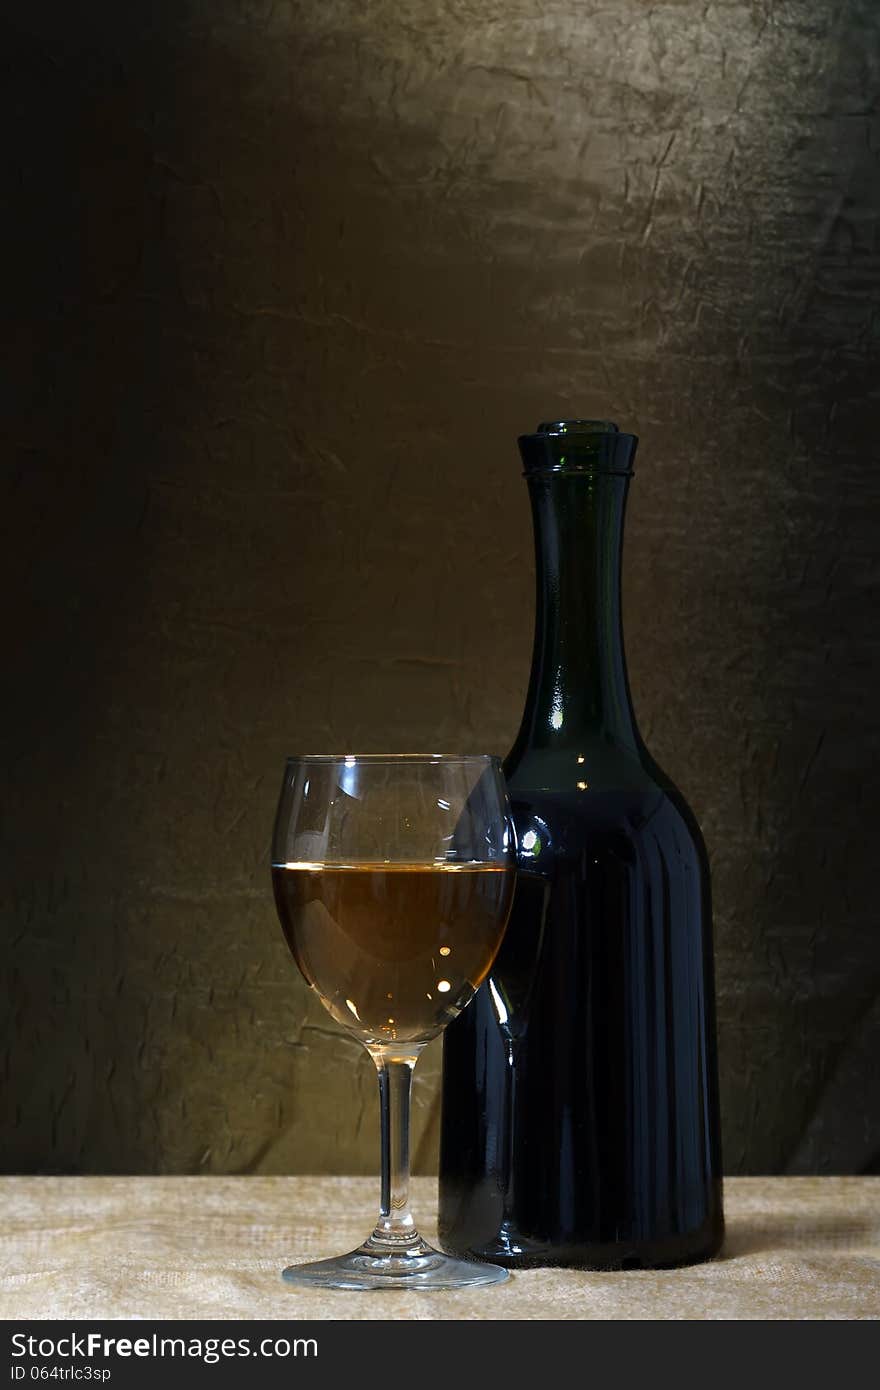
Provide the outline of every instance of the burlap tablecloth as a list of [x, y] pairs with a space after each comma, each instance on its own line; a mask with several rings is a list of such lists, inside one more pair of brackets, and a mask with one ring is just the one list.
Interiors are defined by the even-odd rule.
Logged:
[[[597, 1273], [548, 1269], [521, 1272], [497, 1288], [432, 1293], [303, 1291], [285, 1287], [278, 1274], [286, 1263], [339, 1253], [356, 1245], [373, 1225], [377, 1183], [367, 1178], [299, 1177], [16, 1177], [0, 1179], [2, 1261], [0, 1315], [6, 1319], [191, 1318], [244, 1319], [668, 1319], [673, 1318], [866, 1319], [880, 1316], [880, 1178], [814, 1178], [730, 1179], [725, 1188], [728, 1236], [722, 1257], [708, 1264], [664, 1272]], [[414, 1208], [426, 1235], [431, 1235], [437, 1182], [426, 1178], [414, 1183]]]

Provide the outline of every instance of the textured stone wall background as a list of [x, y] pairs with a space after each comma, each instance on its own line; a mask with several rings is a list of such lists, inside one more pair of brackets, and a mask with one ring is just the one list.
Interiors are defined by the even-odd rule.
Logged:
[[[873, 0], [667, 0], [206, 0], [80, 7], [53, 2], [4, 16], [5, 238], [2, 560], [5, 576], [3, 919], [13, 1000], [8, 1028], [2, 1167], [38, 1171], [373, 1171], [376, 1159], [372, 1066], [308, 996], [283, 948], [268, 884], [268, 841], [282, 759], [289, 750], [449, 748], [506, 751], [517, 726], [531, 653], [532, 583], [530, 521], [513, 438], [545, 416], [585, 413], [615, 418], [642, 438], [627, 528], [625, 611], [632, 684], [645, 736], [700, 815], [713, 859], [726, 1165], [731, 1172], [878, 1170], [878, 948], [875, 859], [878, 330], [880, 166], [880, 16]], [[416, 1081], [419, 1164], [435, 1162], [437, 1048]]]

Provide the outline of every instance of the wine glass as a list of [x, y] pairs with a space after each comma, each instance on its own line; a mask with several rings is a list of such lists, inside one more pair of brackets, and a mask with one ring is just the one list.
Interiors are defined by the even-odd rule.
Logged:
[[378, 1070], [381, 1114], [381, 1202], [377, 1226], [365, 1242], [350, 1254], [285, 1269], [282, 1277], [291, 1284], [357, 1289], [393, 1287], [439, 1289], [501, 1282], [508, 1271], [492, 1265], [453, 1258], [430, 1247], [418, 1233], [409, 1208], [409, 1115], [412, 1073], [420, 1052], [467, 1004], [493, 964], [507, 922], [514, 886], [514, 834], [500, 761], [495, 757], [432, 755], [302, 756], [287, 760], [273, 837], [272, 872], [277, 910], [291, 951], [303, 976], [336, 1021], [365, 1045]]

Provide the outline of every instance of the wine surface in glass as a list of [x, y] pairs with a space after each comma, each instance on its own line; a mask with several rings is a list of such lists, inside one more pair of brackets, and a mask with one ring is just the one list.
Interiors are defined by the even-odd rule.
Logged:
[[489, 971], [504, 930], [515, 879], [509, 865], [490, 863], [365, 863], [289, 863], [272, 866], [276, 905], [288, 944], [302, 973], [336, 1020], [367, 1043], [422, 1042], [432, 1038], [466, 1005]]

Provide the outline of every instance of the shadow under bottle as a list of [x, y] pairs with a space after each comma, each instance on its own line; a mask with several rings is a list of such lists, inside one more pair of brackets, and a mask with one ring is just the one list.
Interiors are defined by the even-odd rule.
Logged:
[[719, 1249], [723, 1235], [709, 867], [699, 827], [681, 795], [649, 755], [638, 734], [628, 689], [621, 629], [620, 578], [624, 509], [636, 440], [604, 422], [573, 421], [543, 426], [519, 441], [533, 510], [537, 566], [537, 615], [531, 680], [521, 727], [505, 766], [518, 840], [517, 887], [507, 932], [491, 976], [445, 1035], [440, 1170], [440, 1235], [444, 1247], [513, 1266], [552, 1264], [605, 1268], [676, 1265], [709, 1257]]

